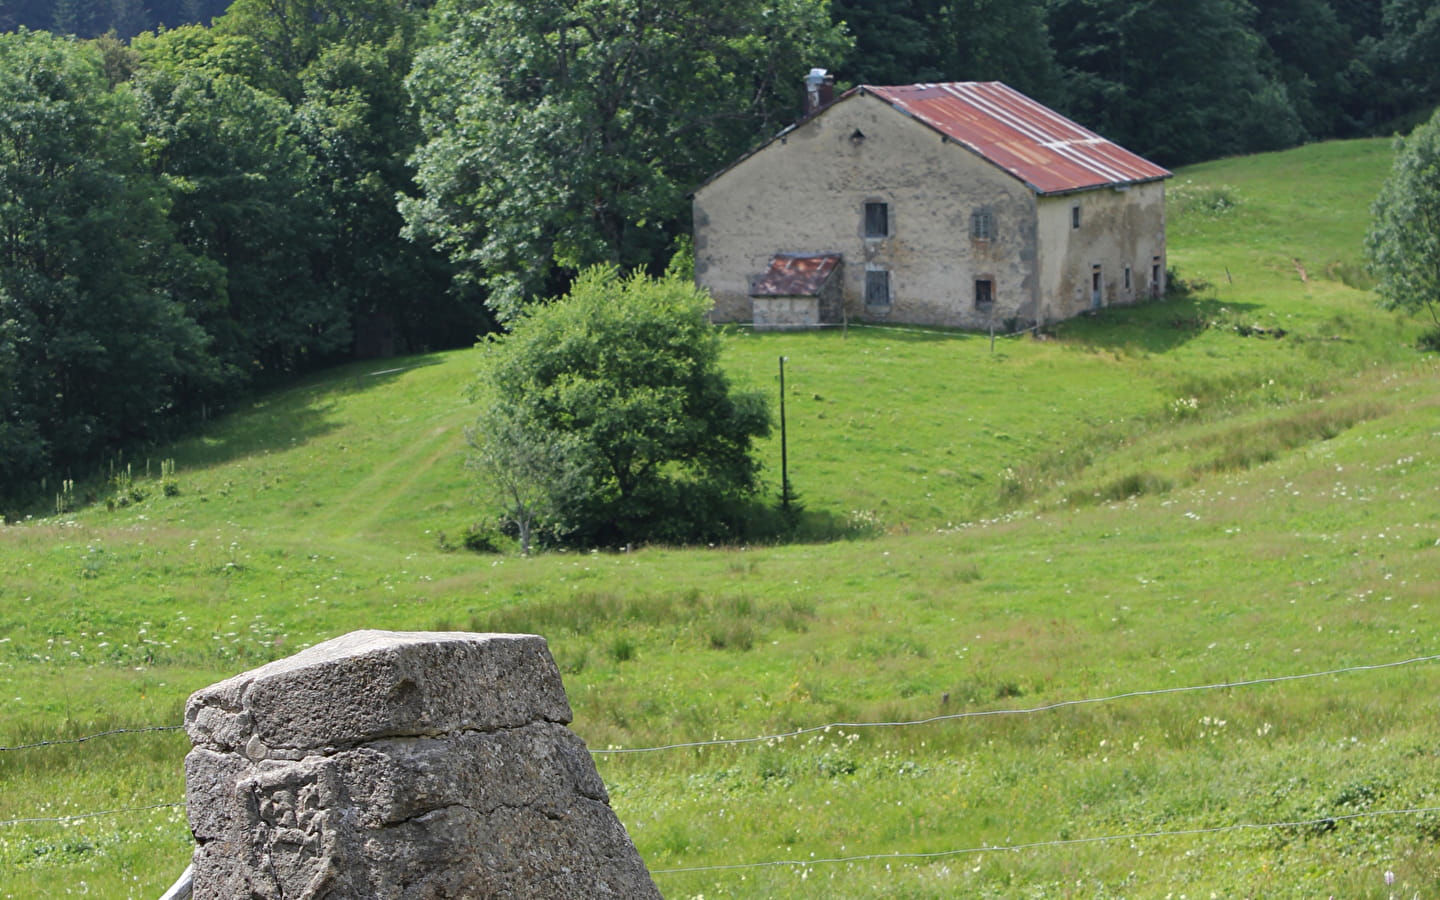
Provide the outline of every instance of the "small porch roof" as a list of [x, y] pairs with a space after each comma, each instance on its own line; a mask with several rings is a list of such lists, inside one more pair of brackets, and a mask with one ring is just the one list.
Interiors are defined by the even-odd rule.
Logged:
[[838, 253], [812, 254], [782, 253], [772, 257], [766, 271], [753, 279], [750, 290], [750, 297], [817, 296], [841, 264], [842, 256]]

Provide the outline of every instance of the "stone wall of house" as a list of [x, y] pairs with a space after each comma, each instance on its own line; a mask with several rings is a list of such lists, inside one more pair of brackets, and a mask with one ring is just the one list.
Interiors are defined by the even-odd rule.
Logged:
[[[859, 94], [832, 105], [698, 189], [694, 199], [697, 281], [713, 293], [716, 321], [750, 321], [749, 281], [777, 252], [844, 254], [842, 293], [845, 317], [921, 324], [983, 328], [1008, 318], [1034, 318], [1040, 291], [1034, 263], [1038, 246], [1036, 198], [1029, 188], [984, 159], [870, 95]], [[889, 234], [881, 238], [865, 237], [865, 203], [872, 201], [888, 204]], [[891, 303], [887, 306], [866, 305], [867, 270], [889, 272]], [[972, 214], [987, 211], [995, 231], [989, 240], [972, 239]], [[976, 306], [976, 280], [991, 282], [993, 303]]]
[[753, 298], [752, 309], [753, 323], [756, 330], [786, 330], [815, 328], [820, 325], [820, 302], [817, 296], [758, 296]]
[[441, 898], [660, 898], [644, 864], [609, 805], [607, 792], [582, 741], [565, 727], [572, 717], [557, 668], [540, 636], [367, 631], [344, 636], [199, 691], [187, 703], [186, 726], [194, 747], [186, 759], [188, 816], [196, 841], [193, 888], [195, 900], [365, 900], [437, 900]]
[[[1155, 182], [1119, 189], [1105, 188], [1039, 200], [1041, 274], [1040, 279], [1040, 321], [1066, 319], [1097, 307], [1128, 304], [1163, 295], [1166, 258], [1165, 183]], [[1095, 294], [1095, 277], [1098, 273], [1100, 285], [1098, 303]], [[1079, 209], [1079, 228], [1074, 225], [1075, 209]]]

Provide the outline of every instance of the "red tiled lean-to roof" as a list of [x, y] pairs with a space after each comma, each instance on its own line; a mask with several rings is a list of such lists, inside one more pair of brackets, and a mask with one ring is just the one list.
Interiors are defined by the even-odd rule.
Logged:
[[750, 296], [811, 296], [818, 294], [841, 261], [841, 254], [778, 254], [772, 258], [766, 271], [752, 281]]
[[1001, 167], [1042, 194], [1057, 194], [1100, 187], [1126, 185], [1168, 178], [1172, 173], [1130, 152], [1000, 82], [953, 82], [896, 86], [859, 86], [846, 93], [842, 100], [857, 92], [873, 95]]

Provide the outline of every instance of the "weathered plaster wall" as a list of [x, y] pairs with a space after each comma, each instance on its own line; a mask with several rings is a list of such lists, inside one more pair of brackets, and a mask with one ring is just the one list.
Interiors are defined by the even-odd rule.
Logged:
[[[716, 321], [750, 321], [749, 278], [764, 270], [772, 254], [841, 252], [845, 258], [842, 293], [846, 316], [914, 323], [982, 328], [1010, 317], [1033, 318], [1040, 287], [1032, 264], [1038, 243], [1035, 194], [1003, 171], [870, 95], [856, 95], [831, 107], [699, 189], [694, 200], [697, 281], [713, 293]], [[865, 310], [866, 270], [878, 266], [891, 271], [892, 308]], [[882, 239], [864, 238], [864, 204], [869, 200], [889, 203], [890, 236]], [[991, 210], [996, 237], [988, 242], [971, 240], [971, 215], [980, 206]], [[993, 278], [996, 300], [989, 310], [974, 307], [976, 278]]]
[[[1041, 271], [1039, 282], [1041, 322], [1070, 318], [1094, 307], [1092, 292], [1094, 267], [1099, 265], [1101, 278], [1100, 306], [1128, 304], [1163, 293], [1166, 261], [1165, 235], [1164, 182], [1154, 182], [1119, 190], [1108, 188], [1039, 199], [1039, 240]], [[1072, 209], [1078, 203], [1080, 210], [1080, 228], [1072, 227]], [[1158, 257], [1160, 280], [1157, 291], [1153, 269]], [[1131, 267], [1130, 286], [1125, 285], [1125, 266]]]
[[753, 320], [756, 330], [775, 330], [819, 327], [821, 321], [819, 299], [813, 296], [768, 296], [754, 298], [753, 309]]

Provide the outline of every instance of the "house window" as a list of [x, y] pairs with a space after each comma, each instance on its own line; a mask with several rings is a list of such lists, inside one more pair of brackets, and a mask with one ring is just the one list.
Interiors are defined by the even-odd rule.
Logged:
[[1071, 211], [1071, 223], [1072, 229], [1076, 229], [1080, 228], [1081, 222], [1081, 210], [1080, 203], [1077, 201], [1072, 204]]
[[974, 294], [976, 307], [980, 309], [988, 309], [994, 304], [994, 284], [993, 279], [985, 278], [979, 278], [974, 281], [975, 289]]
[[864, 206], [864, 237], [869, 238], [881, 238], [889, 236], [890, 232], [889, 227], [888, 203], [882, 202], [866, 202]]
[[1156, 298], [1161, 297], [1163, 293], [1162, 266], [1159, 257], [1154, 257], [1152, 264], [1152, 275], [1151, 288], [1152, 296]]
[[879, 269], [868, 269], [866, 273], [865, 290], [865, 305], [887, 307], [891, 304], [890, 275], [889, 270]]
[[1124, 287], [1126, 291], [1130, 291], [1132, 288], [1132, 268], [1127, 264], [1124, 269]]
[[991, 240], [994, 236], [994, 228], [993, 215], [989, 209], [980, 209], [972, 213], [971, 224], [972, 240]]

